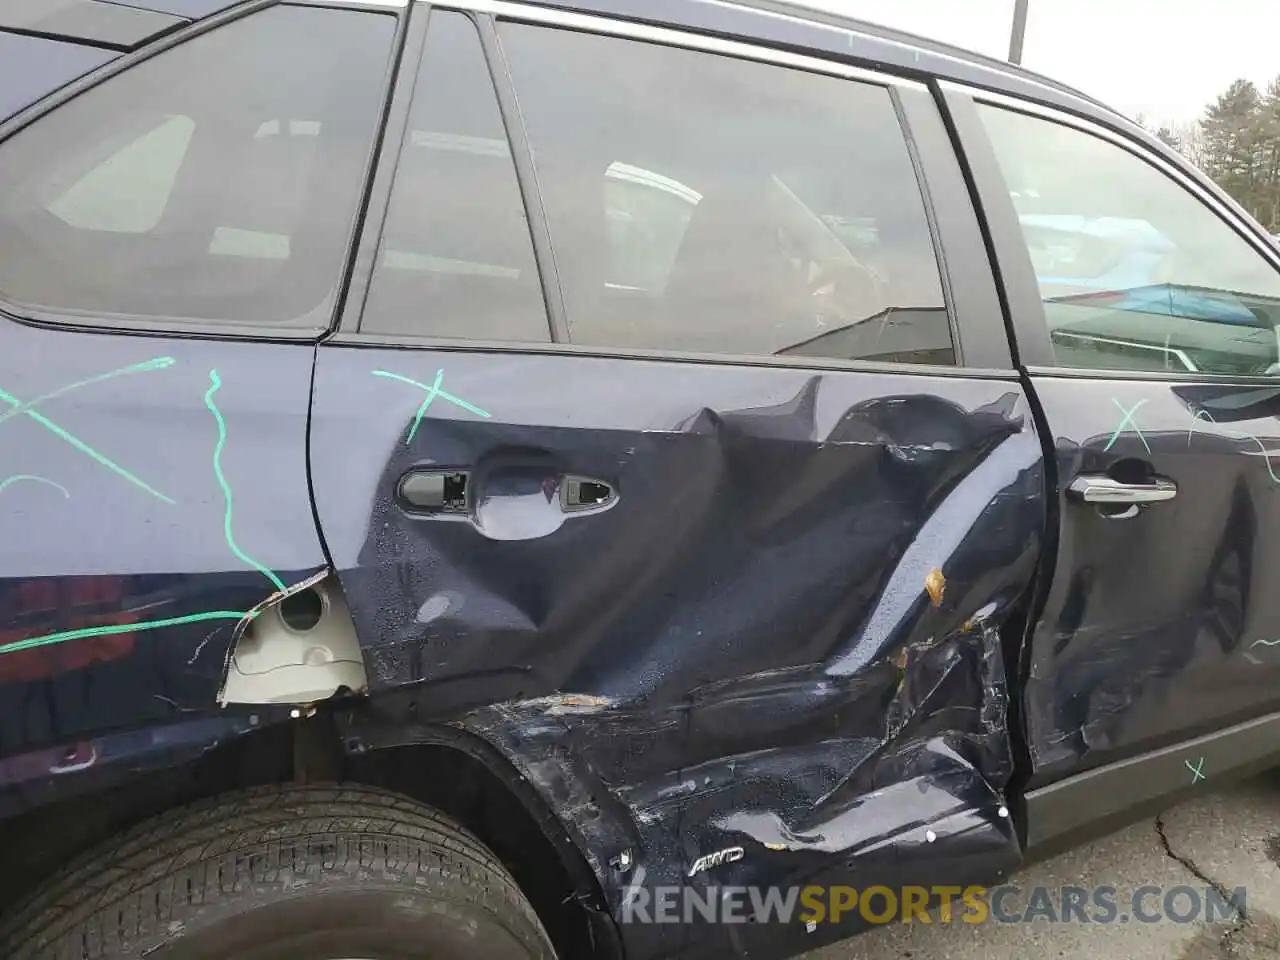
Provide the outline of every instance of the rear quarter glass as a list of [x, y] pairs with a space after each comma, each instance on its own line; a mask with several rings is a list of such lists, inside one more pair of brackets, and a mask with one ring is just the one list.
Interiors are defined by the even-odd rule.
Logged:
[[0, 123], [51, 93], [118, 56], [116, 52], [93, 47], [0, 31]]

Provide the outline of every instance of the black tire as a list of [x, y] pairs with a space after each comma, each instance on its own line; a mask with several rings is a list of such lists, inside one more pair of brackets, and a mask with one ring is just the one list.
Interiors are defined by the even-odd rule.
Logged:
[[400, 795], [361, 786], [278, 786], [229, 795], [171, 811], [128, 832], [55, 878], [5, 921], [0, 931], [0, 956], [8, 960], [113, 960], [145, 957], [149, 960], [424, 960], [554, 960], [555, 952], [534, 911], [506, 870], [483, 844], [455, 822]]

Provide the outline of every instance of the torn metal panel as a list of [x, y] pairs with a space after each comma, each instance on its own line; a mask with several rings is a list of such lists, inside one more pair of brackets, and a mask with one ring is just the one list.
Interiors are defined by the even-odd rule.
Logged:
[[[1007, 688], [999, 632], [1011, 598], [1002, 598], [978, 614], [979, 626], [958, 622], [947, 634], [902, 648], [903, 654], [863, 668], [856, 676], [834, 675], [820, 666], [752, 697], [716, 697], [694, 712], [691, 726], [701, 754], [715, 757], [679, 774], [696, 785], [682, 812], [684, 856], [740, 844], [746, 856], [695, 885], [744, 886], [848, 884], [855, 886], [989, 882], [1011, 870], [1021, 857], [1004, 795], [1013, 768], [1006, 724]], [[730, 948], [735, 932], [703, 925], [693, 937], [702, 956]], [[809, 933], [801, 926], [775, 935], [817, 946], [853, 932], [848, 925]], [[749, 745], [739, 729], [750, 729], [753, 752], [732, 752]], [[813, 699], [826, 700], [825, 709], [804, 706]]]
[[277, 704], [308, 705], [342, 692], [363, 693], [368, 685], [359, 644], [338, 580], [327, 569], [277, 592], [250, 610], [237, 625], [234, 644], [228, 655], [226, 678], [218, 698], [220, 703]]
[[[459, 726], [496, 746], [540, 794], [582, 852], [595, 875], [613, 917], [619, 916], [628, 885], [639, 881], [650, 889], [681, 884], [685, 866], [678, 840], [676, 808], [656, 811], [638, 808], [621, 778], [639, 769], [662, 770], [679, 761], [685, 725], [679, 709], [660, 719], [612, 703], [598, 710], [581, 708], [581, 694], [481, 707], [457, 721]], [[654, 957], [672, 954], [684, 942], [684, 932], [676, 925], [649, 925], [622, 929], [629, 956]]]
[[[1019, 856], [1011, 825], [1000, 814], [1011, 765], [999, 633], [1031, 579], [1044, 525], [1043, 454], [1017, 383], [707, 364], [699, 365], [563, 356], [355, 349], [334, 343], [318, 348], [311, 454], [317, 513], [364, 648], [372, 698], [411, 696], [416, 722], [454, 722], [494, 744], [539, 790], [581, 847], [616, 915], [632, 885], [688, 884], [692, 863], [710, 864], [693, 881], [784, 883], [806, 875], [863, 884], [920, 828], [945, 838], [933, 849], [946, 877], [957, 863], [990, 877]], [[630, 957], [666, 956], [694, 935], [680, 924], [626, 924], [622, 930]], [[401, 478], [426, 471], [467, 478], [438, 508], [424, 510], [401, 497]], [[560, 487], [570, 477], [595, 478], [617, 495], [608, 510], [584, 516], [564, 512]], [[501, 531], [486, 521], [487, 506], [506, 497], [510, 503]], [[421, 406], [432, 378], [454, 399]], [[710, 856], [740, 844], [742, 860]]]

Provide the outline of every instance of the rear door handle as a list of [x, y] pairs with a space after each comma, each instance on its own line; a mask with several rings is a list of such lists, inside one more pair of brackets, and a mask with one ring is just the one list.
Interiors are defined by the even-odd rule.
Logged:
[[498, 540], [525, 540], [546, 536], [558, 530], [567, 519], [601, 513], [616, 505], [620, 497], [614, 485], [592, 477], [562, 474], [552, 466], [514, 458], [509, 462], [477, 471], [433, 468], [411, 468], [398, 480], [395, 497], [401, 510], [414, 517], [470, 522], [484, 536]]
[[1068, 488], [1069, 496], [1086, 503], [1101, 504], [1129, 504], [1133, 505], [1155, 503], [1173, 499], [1177, 492], [1177, 485], [1168, 479], [1156, 477], [1141, 483], [1130, 483], [1119, 481], [1105, 474], [1080, 474], [1073, 479]]

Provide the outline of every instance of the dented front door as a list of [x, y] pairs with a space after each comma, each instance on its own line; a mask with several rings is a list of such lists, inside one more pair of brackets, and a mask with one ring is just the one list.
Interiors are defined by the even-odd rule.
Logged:
[[999, 252], [1022, 357], [1054, 444], [1059, 534], [1042, 611], [1027, 640], [1024, 712], [1029, 761], [1028, 843], [1056, 843], [1106, 816], [1139, 810], [1275, 758], [1280, 607], [1271, 588], [1278, 558], [1269, 535], [1280, 521], [1276, 470], [1280, 311], [1280, 257], [1267, 235], [1146, 144], [1075, 117], [1050, 113], [1033, 116], [975, 97], [955, 100], [955, 110], [981, 181], [984, 207], [1008, 242]]

